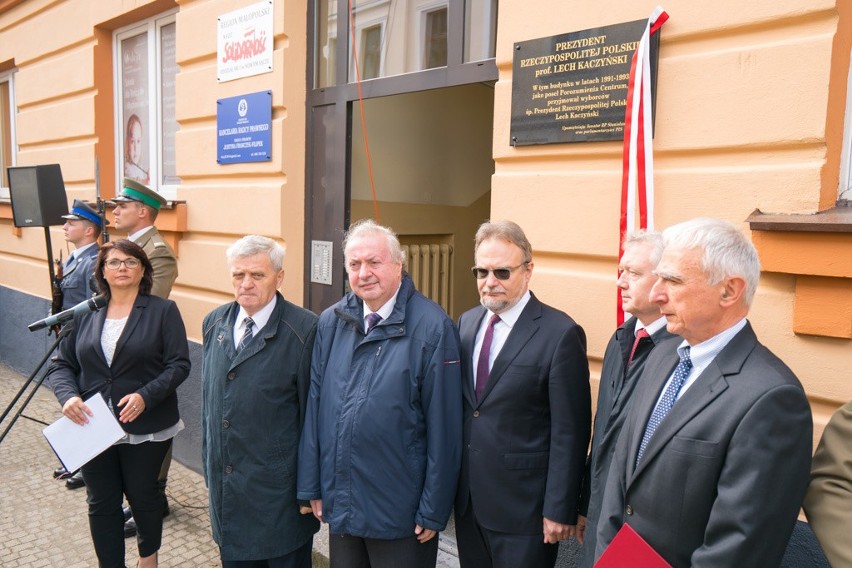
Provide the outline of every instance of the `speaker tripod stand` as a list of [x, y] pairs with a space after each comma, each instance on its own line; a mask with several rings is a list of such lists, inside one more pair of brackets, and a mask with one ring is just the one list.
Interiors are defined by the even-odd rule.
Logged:
[[[34, 396], [45, 379], [48, 371], [46, 369], [37, 380], [35, 378], [46, 362], [62, 340], [70, 333], [72, 325], [64, 325], [59, 332], [55, 340], [46, 352], [23, 385], [10, 403], [0, 416], [0, 424], [4, 423], [3, 422], [26, 391], [35, 380], [34, 386], [23, 403], [12, 418], [5, 430], [0, 435], [0, 445], [5, 438]], [[30, 418], [30, 419], [44, 424], [43, 422]]]

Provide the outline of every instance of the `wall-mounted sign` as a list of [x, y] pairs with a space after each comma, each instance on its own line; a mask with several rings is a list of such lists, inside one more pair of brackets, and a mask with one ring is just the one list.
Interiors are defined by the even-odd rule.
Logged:
[[[510, 144], [514, 146], [587, 141], [622, 140], [630, 69], [633, 56], [648, 20], [629, 22], [516, 43], [514, 53]], [[651, 39], [651, 74], [652, 98], [655, 93], [659, 38], [658, 32]]]
[[273, 4], [271, 0], [267, 0], [224, 14], [218, 18], [217, 33], [217, 80], [221, 82], [269, 72], [273, 70]]
[[217, 100], [217, 162], [221, 164], [266, 161], [271, 160], [271, 130], [272, 96], [271, 90]]

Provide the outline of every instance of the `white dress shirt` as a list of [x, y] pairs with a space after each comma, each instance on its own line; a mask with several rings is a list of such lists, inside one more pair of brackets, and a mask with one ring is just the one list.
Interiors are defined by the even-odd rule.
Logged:
[[[674, 401], [677, 401], [697, 379], [716, 357], [733, 338], [740, 331], [745, 327], [747, 321], [744, 317], [734, 325], [713, 337], [690, 348], [690, 357], [693, 367]], [[674, 371], [663, 387], [655, 405], [658, 405], [674, 375]], [[685, 339], [678, 347], [678, 351], [689, 345]]]
[[245, 332], [246, 327], [245, 322], [246, 317], [251, 317], [254, 323], [253, 337], [255, 336], [264, 328], [272, 314], [277, 301], [277, 295], [273, 295], [272, 300], [253, 315], [249, 316], [245, 310], [241, 306], [238, 312], [234, 329], [234, 335], [233, 339], [235, 348], [239, 349], [239, 344]]

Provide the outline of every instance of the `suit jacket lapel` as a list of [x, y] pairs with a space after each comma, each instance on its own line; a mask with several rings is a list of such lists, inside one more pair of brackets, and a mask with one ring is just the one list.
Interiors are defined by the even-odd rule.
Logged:
[[[677, 433], [687, 423], [724, 391], [727, 387], [727, 382], [714, 360], [702, 373], [690, 387], [677, 401], [672, 409], [666, 416], [650, 439], [643, 455], [642, 460], [634, 473], [634, 477], [639, 475], [642, 471]], [[641, 432], [644, 434], [644, 424]], [[634, 462], [636, 454], [633, 455]]]
[[[646, 448], [641, 462], [634, 472], [630, 480], [635, 479], [680, 429], [723, 392], [728, 388], [728, 377], [739, 373], [748, 355], [758, 342], [749, 323], [738, 333], [697, 378], [687, 391], [677, 401], [672, 409], [658, 427]], [[635, 431], [631, 446], [631, 467], [634, 462], [645, 427], [661, 390], [662, 386], [674, 370], [678, 359], [676, 352], [668, 359], [671, 366], [669, 372], [664, 375], [654, 391], [656, 393], [648, 406], [647, 395], [643, 402], [644, 423]]]
[[[623, 396], [627, 374], [626, 364], [631, 350], [634, 339], [633, 331], [635, 328], [635, 318], [632, 318], [616, 329], [615, 335], [615, 339], [620, 348], [620, 353], [621, 357], [615, 366], [618, 372], [614, 373], [606, 379], [613, 381], [610, 387], [611, 397], [609, 401], [610, 405], [610, 416], [617, 415], [619, 410], [623, 405], [627, 397]], [[608, 424], [606, 430], [608, 431]]]
[[[239, 305], [233, 302], [218, 324], [213, 327], [217, 332], [215, 339], [219, 349], [223, 351], [229, 363], [229, 371], [233, 369], [233, 362], [237, 354], [233, 339], [234, 335], [235, 319], [239, 309]], [[205, 342], [209, 340], [205, 337]]]
[[487, 311], [482, 306], [474, 308], [475, 312], [469, 317], [463, 319], [460, 323], [459, 333], [462, 350], [462, 355], [465, 359], [462, 363], [462, 367], [465, 371], [463, 378], [463, 394], [471, 407], [476, 407], [477, 403], [474, 391], [473, 379], [474, 375], [472, 355], [474, 351], [477, 332]]
[[106, 318], [107, 309], [106, 307], [92, 314], [92, 322], [91, 333], [96, 340], [93, 342], [97, 352], [105, 367], [109, 368], [106, 362], [106, 357], [102, 347], [101, 339], [103, 332], [104, 323]]
[[502, 348], [494, 361], [492, 368], [489, 374], [489, 379], [483, 390], [479, 403], [481, 404], [488, 396], [505, 372], [511, 363], [539, 329], [537, 321], [541, 316], [541, 304], [532, 293], [530, 299], [509, 334]]
[[118, 359], [122, 348], [126, 343], [128, 339], [133, 333], [139, 322], [142, 318], [149, 302], [149, 296], [137, 295], [132, 309], [129, 315], [128, 320], [118, 340], [113, 358], [113, 364]]
[[63, 277], [66, 277], [74, 271], [77, 267], [79, 263], [79, 260], [76, 255], [72, 255], [72, 262], [63, 267]]

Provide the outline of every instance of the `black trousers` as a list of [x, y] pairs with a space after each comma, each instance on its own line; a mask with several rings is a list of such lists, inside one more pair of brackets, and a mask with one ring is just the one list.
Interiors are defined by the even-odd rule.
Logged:
[[163, 442], [146, 442], [139, 444], [118, 444], [111, 447], [82, 467], [82, 471], [88, 494], [90, 532], [101, 568], [123, 568], [125, 559], [122, 500], [126, 496], [137, 525], [137, 544], [140, 557], [150, 556], [159, 550], [161, 544], [163, 503], [159, 491], [157, 481], [163, 460], [172, 443], [169, 439]]
[[312, 548], [313, 538], [299, 548], [283, 556], [270, 559], [242, 561], [222, 560], [222, 568], [311, 568], [312, 562]]
[[329, 539], [330, 568], [434, 568], [437, 560], [439, 534], [425, 543], [420, 543], [413, 534], [410, 538], [391, 540], [363, 538], [345, 534], [330, 534]]
[[541, 534], [531, 535], [510, 534], [492, 531], [482, 526], [475, 517], [472, 503], [469, 502], [464, 515], [456, 515], [456, 534], [459, 552], [460, 568], [552, 568], [555, 564], [558, 552], [558, 545], [544, 543], [543, 526]]

